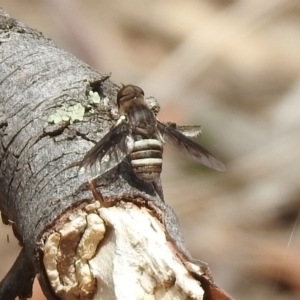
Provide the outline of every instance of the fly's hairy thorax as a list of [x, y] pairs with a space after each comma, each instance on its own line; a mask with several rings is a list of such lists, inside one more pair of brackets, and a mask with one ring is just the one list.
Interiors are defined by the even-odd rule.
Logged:
[[132, 131], [133, 136], [134, 135], [140, 135], [144, 137], [145, 138], [152, 138], [156, 136], [157, 134], [157, 124], [155, 116], [153, 113], [147, 106], [144, 102], [137, 101], [133, 101], [129, 103], [128, 102], [126, 114]]

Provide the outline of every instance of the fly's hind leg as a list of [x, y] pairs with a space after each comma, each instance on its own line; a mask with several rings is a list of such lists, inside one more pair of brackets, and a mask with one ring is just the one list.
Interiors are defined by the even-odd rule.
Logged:
[[91, 180], [90, 182], [89, 180], [89, 187], [92, 192], [94, 199], [100, 202], [102, 206], [103, 203], [104, 205], [104, 200], [102, 195], [101, 193], [97, 191], [97, 189], [96, 185], [95, 180]]

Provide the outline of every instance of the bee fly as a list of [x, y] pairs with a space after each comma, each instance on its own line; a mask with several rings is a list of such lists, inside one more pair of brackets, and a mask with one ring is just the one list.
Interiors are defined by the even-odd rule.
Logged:
[[147, 105], [144, 99], [144, 93], [142, 89], [133, 85], [125, 85], [119, 91], [117, 95], [117, 101], [120, 117], [116, 123], [111, 129], [85, 156], [79, 165], [83, 170], [90, 169], [94, 179], [111, 169], [128, 157], [131, 163], [133, 170], [137, 177], [147, 182], [154, 182], [159, 176], [162, 169], [162, 163], [163, 143], [167, 143], [179, 150], [183, 151], [197, 161], [206, 166], [219, 171], [225, 171], [225, 166], [219, 161], [208, 151], [199, 144], [190, 139], [180, 132], [173, 126], [164, 124], [157, 120], [153, 112]]

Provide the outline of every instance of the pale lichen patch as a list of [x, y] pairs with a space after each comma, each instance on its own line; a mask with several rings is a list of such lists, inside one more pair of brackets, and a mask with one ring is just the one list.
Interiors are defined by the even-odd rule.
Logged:
[[62, 107], [56, 110], [55, 114], [50, 115], [48, 119], [48, 123], [57, 124], [61, 123], [62, 122], [67, 122], [71, 124], [75, 122], [77, 122], [82, 121], [84, 116], [85, 110], [81, 103], [74, 104], [76, 105], [66, 107]]

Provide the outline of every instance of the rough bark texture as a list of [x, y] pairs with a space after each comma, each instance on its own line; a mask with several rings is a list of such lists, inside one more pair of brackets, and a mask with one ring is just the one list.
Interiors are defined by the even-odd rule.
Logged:
[[[1, 210], [3, 221], [7, 224], [12, 224], [15, 235], [24, 247], [13, 268], [0, 285], [0, 299], [12, 299], [16, 296], [29, 297], [34, 273], [29, 271], [35, 269], [35, 274], [39, 274], [43, 290], [48, 299], [58, 299], [51, 290], [45, 277], [39, 248], [41, 235], [65, 212], [82, 203], [91, 201], [93, 197], [86, 183], [78, 178], [77, 168], [66, 168], [72, 163], [80, 160], [93, 143], [99, 140], [114, 122], [115, 100], [117, 86], [110, 82], [106, 75], [98, 73], [85, 64], [59, 48], [51, 41], [45, 38], [39, 33], [16, 21], [0, 9], [0, 103], [1, 107], [0, 114], [0, 183]], [[230, 299], [212, 284], [208, 270], [190, 256], [184, 245], [176, 216], [160, 197], [162, 193], [160, 188], [141, 182], [135, 178], [127, 161], [123, 161], [119, 166], [97, 180], [97, 185], [106, 201], [145, 199], [148, 207], [160, 213], [158, 217], [165, 228], [169, 239], [182, 259], [202, 266], [204, 277], [199, 279], [203, 285], [207, 284], [206, 299]], [[85, 108], [84, 121], [71, 123], [69, 119], [56, 124], [49, 124], [49, 117], [63, 107], [73, 107], [79, 103]], [[101, 96], [110, 98], [108, 105], [101, 105], [92, 108], [88, 98], [88, 91], [97, 89]], [[22, 286], [14, 283], [20, 276], [24, 279]], [[9, 295], [7, 287], [10, 283], [14, 287]], [[20, 267], [20, 261], [26, 262]]]

